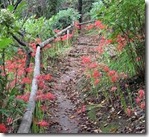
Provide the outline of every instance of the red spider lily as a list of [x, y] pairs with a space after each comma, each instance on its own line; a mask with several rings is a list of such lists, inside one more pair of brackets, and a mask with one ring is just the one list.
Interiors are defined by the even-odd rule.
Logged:
[[75, 20], [74, 25], [76, 29], [80, 29], [82, 27], [80, 26], [78, 21], [76, 21]]
[[37, 125], [39, 125], [41, 127], [45, 127], [49, 126], [49, 123], [45, 122], [47, 121], [42, 120], [38, 122]]
[[91, 62], [91, 60], [89, 56], [83, 56], [81, 59], [84, 64], [90, 64]]
[[95, 26], [101, 29], [104, 29], [105, 27], [102, 23], [102, 22], [98, 20], [98, 21], [95, 22]]
[[104, 66], [103, 69], [105, 72], [109, 72], [109, 70], [110, 70], [108, 66]]
[[87, 25], [86, 28], [88, 30], [90, 30], [94, 28], [94, 24], [89, 24], [91, 25]]
[[[36, 43], [30, 43], [29, 45], [33, 50], [32, 54], [31, 52], [32, 57], [35, 57], [36, 51]], [[39, 41], [39, 43], [40, 43], [40, 42]]]
[[49, 93], [45, 94], [45, 99], [47, 99], [51, 100], [55, 99], [55, 97], [52, 93]]
[[86, 106], [84, 105], [81, 107], [82, 108], [77, 111], [78, 114], [83, 113], [86, 111]]
[[118, 44], [117, 48], [118, 50], [119, 51], [120, 51], [125, 47], [127, 43], [125, 38], [120, 35], [118, 35], [117, 38], [117, 40], [116, 40]]
[[33, 57], [35, 57], [36, 53], [37, 52], [32, 52], [31, 55]]
[[43, 75], [43, 79], [46, 80], [51, 80], [52, 76], [49, 74], [45, 75]]
[[55, 96], [51, 93], [47, 93], [45, 94], [41, 94], [36, 96], [36, 100], [38, 101], [38, 100], [42, 101], [43, 100], [51, 100], [55, 99]]
[[19, 95], [15, 98], [17, 99], [25, 101], [23, 102], [28, 102], [30, 94], [31, 93], [26, 93], [23, 95]]
[[47, 109], [47, 106], [43, 105], [42, 104], [41, 109], [43, 112], [47, 111], [48, 107]]
[[47, 44], [44, 48], [44, 49], [48, 49], [52, 47], [52, 45], [51, 44]]
[[98, 66], [98, 65], [95, 61], [93, 64], [92, 62], [89, 66], [90, 69], [97, 68]]
[[55, 31], [57, 33], [61, 31], [62, 30], [54, 29], [54, 33]]
[[23, 78], [22, 81], [22, 83], [29, 84], [33, 81], [31, 79], [26, 77], [27, 78]]
[[123, 72], [122, 71], [119, 75], [120, 78], [124, 79], [128, 78], [128, 75]]
[[37, 93], [37, 95], [39, 95], [43, 94], [43, 91], [42, 90], [38, 90]]
[[98, 47], [102, 47], [106, 45], [106, 38], [105, 37], [101, 37], [100, 43], [99, 43]]
[[97, 26], [97, 27], [101, 25], [101, 21], [97, 20], [96, 22], [95, 20], [95, 26]]
[[42, 75], [38, 75], [37, 77], [36, 75], [36, 79], [39, 81], [43, 79], [43, 76]]
[[35, 51], [36, 47], [36, 43], [29, 43], [29, 46], [33, 48]]
[[141, 109], [145, 109], [145, 102], [141, 102], [140, 107]]
[[2, 123], [0, 125], [0, 133], [6, 133], [7, 131], [7, 130], [6, 126]]
[[112, 87], [110, 91], [115, 92], [117, 89], [117, 87]]
[[12, 123], [13, 121], [13, 119], [9, 117], [10, 118], [6, 118], [8, 119], [6, 120], [8, 125]]
[[67, 34], [69, 35], [65, 34], [67, 35], [62, 36], [62, 41], [63, 41], [67, 40], [73, 36], [72, 34]]
[[22, 49], [18, 49], [18, 55], [24, 55], [24, 53]]
[[141, 60], [140, 56], [139, 58], [138, 56], [136, 59], [137, 62]]
[[45, 85], [44, 81], [40, 81], [42, 80], [38, 81], [38, 87], [41, 89], [43, 89]]
[[105, 51], [104, 50], [102, 46], [98, 46], [96, 49], [100, 55], [101, 54]]
[[116, 81], [117, 83], [118, 77], [117, 75], [116, 75], [112, 76], [111, 77], [111, 82], [115, 83]]
[[99, 84], [100, 80], [99, 79], [95, 79], [94, 84], [95, 85]]
[[93, 78], [97, 78], [101, 76], [101, 73], [97, 70], [96, 69], [93, 73]]
[[52, 78], [50, 74], [44, 75], [43, 73], [42, 75], [38, 75], [36, 78], [38, 81], [49, 80]]
[[26, 72], [30, 73], [33, 72], [33, 68], [31, 67], [27, 68], [26, 67]]
[[136, 103], [138, 104], [142, 101], [141, 100], [138, 96], [136, 99]]
[[62, 37], [62, 41], [68, 40], [67, 39], [67, 35], [63, 35]]
[[19, 69], [17, 74], [18, 76], [22, 76], [24, 74], [24, 70], [20, 69]]
[[131, 110], [133, 109], [127, 108], [126, 111], [127, 116], [131, 117], [129, 116], [131, 116], [133, 111]]
[[41, 94], [36, 96], [36, 101], [40, 101], [44, 100], [45, 97], [44, 94]]
[[11, 88], [15, 87], [16, 81], [17, 80], [12, 80], [14, 81], [11, 81], [8, 88], [11, 87]]
[[61, 37], [57, 37], [54, 41], [56, 42], [61, 41]]
[[144, 89], [143, 91], [142, 89], [138, 91], [138, 95], [140, 99], [144, 97], [145, 94]]
[[115, 70], [111, 70], [108, 72], [108, 76], [112, 76], [116, 74], [116, 71]]

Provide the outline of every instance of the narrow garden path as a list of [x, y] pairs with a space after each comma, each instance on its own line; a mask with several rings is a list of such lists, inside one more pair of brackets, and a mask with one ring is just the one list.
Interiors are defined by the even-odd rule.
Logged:
[[[45, 114], [46, 120], [50, 123], [45, 133], [142, 133], [146, 130], [144, 126], [145, 116], [143, 110], [136, 108], [136, 113], [133, 117], [128, 117], [121, 108], [119, 104], [120, 104], [119, 100], [114, 100], [114, 106], [106, 102], [101, 93], [97, 98], [92, 96], [89, 98], [85, 96], [89, 93], [91, 87], [87, 80], [84, 76], [84, 67], [81, 60], [81, 56], [90, 56], [92, 60], [99, 58], [98, 53], [94, 51], [98, 45], [100, 41], [100, 35], [85, 35], [81, 34], [78, 38], [66, 52], [62, 55], [56, 58], [48, 58], [48, 65], [47, 69], [43, 71], [43, 72], [52, 74], [53, 78], [52, 82], [48, 83], [50, 90], [48, 90], [55, 95], [56, 99], [50, 103], [49, 107]], [[96, 120], [90, 120], [88, 114], [88, 110], [86, 110], [86, 104], [90, 103], [101, 104], [104, 106], [99, 109], [98, 113], [94, 112], [89, 113], [95, 113]], [[111, 55], [113, 54], [112, 46], [105, 52]], [[131, 89], [135, 91], [135, 83], [131, 85]], [[137, 82], [141, 86], [142, 83]], [[133, 80], [136, 81], [135, 77]]]
[[54, 77], [54, 81], [50, 87], [52, 92], [56, 97], [56, 99], [51, 105], [49, 109], [50, 118], [52, 122], [52, 123], [47, 131], [47, 133], [79, 133], [80, 131], [80, 127], [81, 123], [80, 116], [77, 114], [81, 113], [78, 108], [83, 102], [83, 100], [80, 95], [81, 95], [81, 91], [79, 87], [80, 81], [82, 79], [83, 73], [82, 65], [81, 60], [81, 56], [89, 55], [93, 57], [95, 57], [95, 55], [94, 48], [98, 46], [98, 45], [95, 40], [99, 36], [82, 36], [78, 38], [77, 43], [75, 43], [64, 57], [55, 61], [56, 63], [51, 66], [51, 61], [49, 58], [49, 67], [47, 71], [53, 72]]

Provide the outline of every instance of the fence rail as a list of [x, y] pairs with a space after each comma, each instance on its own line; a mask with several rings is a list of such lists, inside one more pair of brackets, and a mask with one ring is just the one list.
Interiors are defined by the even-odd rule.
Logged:
[[[35, 58], [35, 62], [34, 73], [32, 82], [31, 91], [28, 103], [27, 108], [23, 116], [21, 123], [17, 132], [18, 133], [29, 133], [33, 117], [33, 113], [35, 109], [35, 99], [38, 88], [37, 80], [37, 76], [41, 75], [40, 74], [40, 56], [41, 48], [45, 47], [45, 46], [51, 42], [56, 38], [60, 36], [65, 32], [68, 30], [69, 30], [74, 27], [74, 24], [72, 24], [56, 34], [55, 36], [48, 39], [43, 42], [40, 43], [35, 46], [37, 46]], [[82, 25], [94, 22], [95, 21], [88, 21], [86, 22], [80, 23], [77, 25]]]

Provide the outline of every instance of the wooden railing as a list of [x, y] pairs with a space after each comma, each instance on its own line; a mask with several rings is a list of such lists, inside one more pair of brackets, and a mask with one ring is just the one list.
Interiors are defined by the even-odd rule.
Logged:
[[[74, 24], [72, 24], [56, 34], [55, 36], [48, 39], [43, 42], [40, 43], [35, 46], [37, 46], [35, 58], [35, 64], [33, 78], [31, 87], [31, 91], [28, 103], [27, 108], [23, 116], [22, 121], [17, 132], [18, 133], [29, 133], [33, 117], [33, 113], [35, 109], [35, 99], [38, 88], [37, 80], [37, 76], [41, 75], [40, 74], [40, 58], [41, 48], [45, 47], [45, 46], [51, 42], [56, 38], [60, 36], [67, 31], [73, 28], [74, 26]], [[80, 23], [77, 25], [82, 25], [90, 23], [92, 23], [95, 21], [88, 21], [86, 22]], [[68, 33], [67, 35], [69, 35]]]

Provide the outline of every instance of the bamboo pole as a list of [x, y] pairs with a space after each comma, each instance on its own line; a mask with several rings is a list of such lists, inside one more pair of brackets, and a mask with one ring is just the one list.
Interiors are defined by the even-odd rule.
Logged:
[[42, 48], [46, 45], [53, 41], [53, 40], [59, 36], [60, 36], [66, 31], [72, 28], [74, 26], [72, 25], [71, 25], [67, 27], [66, 28], [59, 32], [53, 37], [50, 38], [39, 44], [36, 45], [39, 46]]
[[34, 74], [32, 82], [31, 92], [27, 108], [25, 113], [22, 119], [22, 121], [19, 128], [17, 133], [27, 133], [29, 132], [32, 121], [33, 113], [35, 109], [35, 100], [36, 94], [38, 87], [37, 80], [36, 78], [39, 74], [40, 76], [40, 48], [38, 45], [36, 52], [35, 59], [35, 63]]

